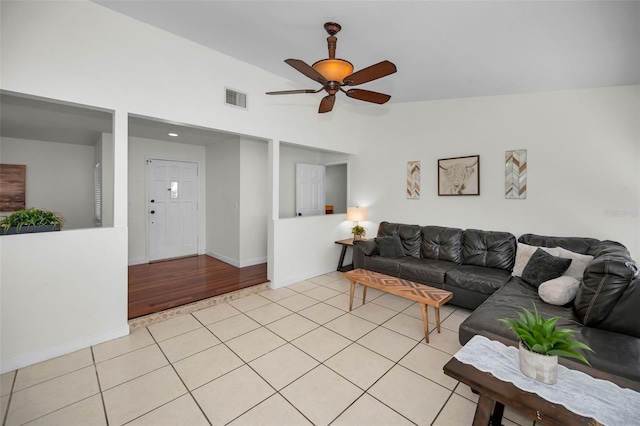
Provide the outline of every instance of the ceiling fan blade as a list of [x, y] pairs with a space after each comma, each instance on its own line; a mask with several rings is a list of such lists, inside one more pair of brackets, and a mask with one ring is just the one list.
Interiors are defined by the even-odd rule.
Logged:
[[312, 67], [303, 61], [295, 59], [288, 59], [284, 61], [301, 73], [315, 81], [316, 81], [324, 85], [328, 82], [321, 74]]
[[370, 91], [362, 89], [350, 89], [345, 92], [348, 97], [360, 100], [379, 104], [383, 104], [390, 100], [391, 96], [386, 94]]
[[398, 70], [395, 65], [389, 61], [386, 60], [358, 71], [344, 78], [344, 84], [348, 86], [352, 86], [361, 84], [375, 80], [394, 73]]
[[335, 95], [328, 95], [323, 98], [320, 104], [319, 108], [318, 113], [323, 113], [330, 112], [332, 109], [334, 105], [335, 101]]
[[306, 89], [293, 90], [283, 91], [278, 91], [266, 92], [266, 94], [271, 95], [295, 94], [306, 93], [318, 93], [322, 88], [318, 90]]

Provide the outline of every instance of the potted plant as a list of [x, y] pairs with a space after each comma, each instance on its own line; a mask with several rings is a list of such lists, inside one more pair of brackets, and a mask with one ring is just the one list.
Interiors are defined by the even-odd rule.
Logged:
[[14, 212], [13, 214], [3, 217], [0, 223], [1, 234], [15, 234], [41, 232], [59, 231], [64, 226], [65, 220], [60, 214], [46, 210], [34, 208], [33, 207]]
[[358, 240], [365, 236], [366, 236], [366, 228], [363, 227], [359, 225], [356, 225], [351, 228], [351, 232], [354, 236], [354, 240]]
[[568, 329], [556, 329], [557, 316], [546, 320], [539, 314], [535, 305], [533, 313], [524, 308], [518, 314], [519, 318], [498, 319], [516, 333], [519, 341], [519, 353], [520, 369], [526, 376], [547, 384], [555, 384], [558, 378], [557, 361], [558, 356], [572, 357], [590, 365], [586, 358], [575, 349], [592, 350], [588, 346], [572, 338], [575, 331]]

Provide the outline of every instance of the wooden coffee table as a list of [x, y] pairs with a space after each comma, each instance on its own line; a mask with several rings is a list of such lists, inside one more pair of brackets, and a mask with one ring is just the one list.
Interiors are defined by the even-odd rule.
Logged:
[[357, 269], [343, 273], [343, 277], [351, 282], [349, 311], [352, 310], [355, 288], [355, 283], [363, 284], [363, 306], [366, 302], [366, 296], [367, 288], [370, 287], [421, 303], [423, 322], [426, 342], [429, 343], [428, 319], [427, 305], [435, 308], [437, 330], [439, 334], [441, 330], [440, 321], [440, 307], [454, 296], [451, 292], [406, 280], [371, 271], [363, 269]]
[[[582, 417], [572, 412], [560, 404], [551, 403], [540, 396], [520, 389], [512, 383], [502, 381], [491, 374], [480, 370], [471, 365], [460, 362], [456, 358], [452, 358], [443, 368], [444, 373], [469, 386], [479, 394], [473, 426], [500, 425], [505, 406], [510, 406], [540, 424], [561, 426], [572, 425], [600, 425], [594, 419]], [[583, 364], [564, 358], [559, 358], [559, 363], [569, 368], [577, 370], [596, 378], [610, 381], [621, 387], [640, 392], [640, 383], [594, 369]], [[518, 343], [487, 332], [481, 332], [485, 337], [498, 341], [506, 345], [514, 346]]]

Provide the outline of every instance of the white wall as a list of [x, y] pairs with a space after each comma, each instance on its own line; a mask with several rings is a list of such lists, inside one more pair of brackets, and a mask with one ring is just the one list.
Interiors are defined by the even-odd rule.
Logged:
[[347, 189], [348, 181], [347, 172], [348, 168], [346, 164], [330, 165], [325, 167], [325, 195], [326, 193], [325, 203], [334, 206], [334, 213], [346, 213], [347, 205]]
[[57, 232], [6, 236], [0, 237], [0, 255], [3, 264], [0, 270], [1, 298], [0, 322], [1, 372], [5, 372], [124, 335], [128, 333], [127, 316], [127, 305], [121, 301], [126, 300], [127, 288], [127, 270], [120, 265], [126, 265], [126, 228], [98, 228]]
[[206, 157], [209, 171], [207, 175], [207, 193], [206, 198], [208, 227], [206, 239], [207, 254], [238, 267], [239, 266], [240, 252], [240, 198], [240, 141], [238, 136], [206, 147]]
[[199, 253], [204, 253], [206, 221], [206, 209], [203, 202], [206, 196], [206, 184], [203, 178], [206, 174], [206, 162], [201, 160], [205, 158], [205, 148], [200, 146], [134, 137], [129, 137], [129, 158], [128, 203], [129, 207], [128, 212], [129, 236], [128, 242], [129, 252], [129, 264], [147, 263], [149, 259], [147, 251], [147, 218], [148, 214], [147, 185], [146, 175], [147, 171], [146, 159], [180, 160], [198, 163], [198, 170], [200, 179], [199, 192], [200, 201], [199, 220], [199, 226], [200, 234], [198, 243]]
[[114, 152], [113, 135], [109, 134], [102, 134], [100, 143], [101, 153], [100, 159], [102, 163], [102, 227], [110, 227], [114, 226]]
[[[87, 229], [87, 244], [80, 245], [64, 232], [59, 233], [56, 250], [68, 254], [51, 271], [72, 270], [78, 263], [91, 265], [96, 276], [104, 277], [117, 299], [118, 309], [111, 309], [108, 321], [116, 328], [126, 323], [126, 312], [128, 185], [128, 117], [130, 113], [267, 139], [295, 141], [303, 145], [350, 151], [355, 147], [359, 124], [366, 116], [361, 109], [342, 103], [334, 108], [334, 115], [320, 115], [316, 113], [319, 98], [312, 96], [290, 99], [266, 96], [264, 91], [300, 87], [291, 82], [169, 33], [144, 24], [88, 1], [35, 1], [31, 2], [0, 2], [0, 39], [1, 89], [21, 93], [91, 106], [114, 111], [114, 228], [98, 234]], [[24, 347], [17, 337], [38, 347], [40, 356], [30, 359], [41, 360], [51, 356], [51, 347], [19, 322], [3, 320], [3, 327], [13, 328], [2, 341], [2, 369], [6, 357]], [[82, 317], [77, 315], [74, 333], [62, 336], [44, 322], [42, 331], [58, 337], [58, 349], [68, 342], [91, 341], [92, 333], [102, 332], [97, 325], [88, 330], [81, 326]], [[69, 291], [69, 287], [62, 287], [60, 291], [46, 301], [53, 306], [72, 300], [74, 304], [92, 306], [96, 301], [87, 295]], [[236, 88], [248, 94], [251, 107], [248, 111], [223, 105], [224, 86]], [[27, 260], [48, 265], [44, 253], [31, 253], [27, 257], [23, 249], [12, 268], [28, 268]], [[11, 289], [25, 284], [17, 274], [3, 275], [2, 294], [11, 294]], [[72, 274], [55, 274], [55, 283], [64, 282], [69, 286], [86, 286], [86, 280]], [[109, 247], [113, 253], [123, 254], [99, 259], [100, 253], [85, 249], [91, 241], [90, 247]], [[15, 303], [10, 298], [2, 297], [3, 316], [7, 304]], [[4, 256], [0, 263], [4, 273], [7, 263]], [[330, 127], [333, 136], [329, 140], [324, 136]], [[124, 229], [125, 238], [117, 238]], [[272, 239], [283, 238], [272, 233]]]
[[[640, 206], [640, 87], [631, 86], [587, 90], [450, 100], [394, 105], [392, 113], [372, 124], [370, 137], [361, 139], [363, 145], [360, 154], [351, 161], [353, 202], [370, 207], [370, 219], [376, 223], [385, 220], [410, 223], [509, 231], [517, 235], [529, 232], [547, 235], [582, 236], [616, 240], [626, 245], [636, 259], [640, 258], [640, 221], [638, 217]], [[481, 196], [437, 197], [437, 159], [480, 154]], [[505, 150], [528, 149], [527, 200], [504, 199], [504, 172]], [[421, 199], [411, 200], [406, 199], [406, 162], [421, 160]], [[611, 212], [625, 212], [614, 217]]]
[[0, 147], [3, 163], [26, 165], [26, 206], [40, 208], [61, 213], [66, 221], [64, 230], [95, 227], [93, 220], [94, 216], [94, 146], [10, 138], [0, 138]]
[[268, 240], [267, 223], [270, 218], [269, 211], [268, 162], [267, 142], [242, 138], [240, 138], [240, 184], [239, 188], [240, 210], [239, 237], [239, 267], [248, 266], [267, 262], [267, 248]]
[[348, 159], [349, 154], [331, 153], [305, 147], [288, 144], [282, 144], [280, 148], [280, 171], [279, 175], [280, 185], [280, 195], [279, 204], [280, 218], [289, 218], [296, 217], [296, 163], [314, 164], [318, 165], [331, 162]]
[[335, 214], [333, 215], [324, 215], [288, 218], [274, 221], [274, 232], [282, 238], [275, 239], [273, 257], [280, 260], [274, 267], [274, 272], [272, 280], [272, 288], [279, 288], [306, 279], [336, 270], [341, 248], [335, 241], [351, 237], [350, 232], [351, 223], [346, 221], [346, 214]]

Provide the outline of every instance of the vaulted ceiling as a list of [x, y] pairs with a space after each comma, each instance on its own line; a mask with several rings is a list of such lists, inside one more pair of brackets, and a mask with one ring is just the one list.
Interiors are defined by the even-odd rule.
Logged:
[[[99, 4], [208, 47], [298, 83], [300, 88], [318, 88], [318, 84], [299, 73], [282, 61], [288, 58], [301, 59], [309, 64], [327, 57], [326, 33], [322, 25], [330, 20], [343, 26], [338, 36], [337, 57], [349, 60], [357, 70], [386, 59], [397, 64], [398, 73], [359, 87], [391, 94], [391, 102], [403, 102], [614, 86], [640, 83], [640, 1], [303, 1], [224, 1], [130, 0], [126, 1], [94, 0]], [[265, 91], [291, 89], [292, 87], [264, 87]]]

